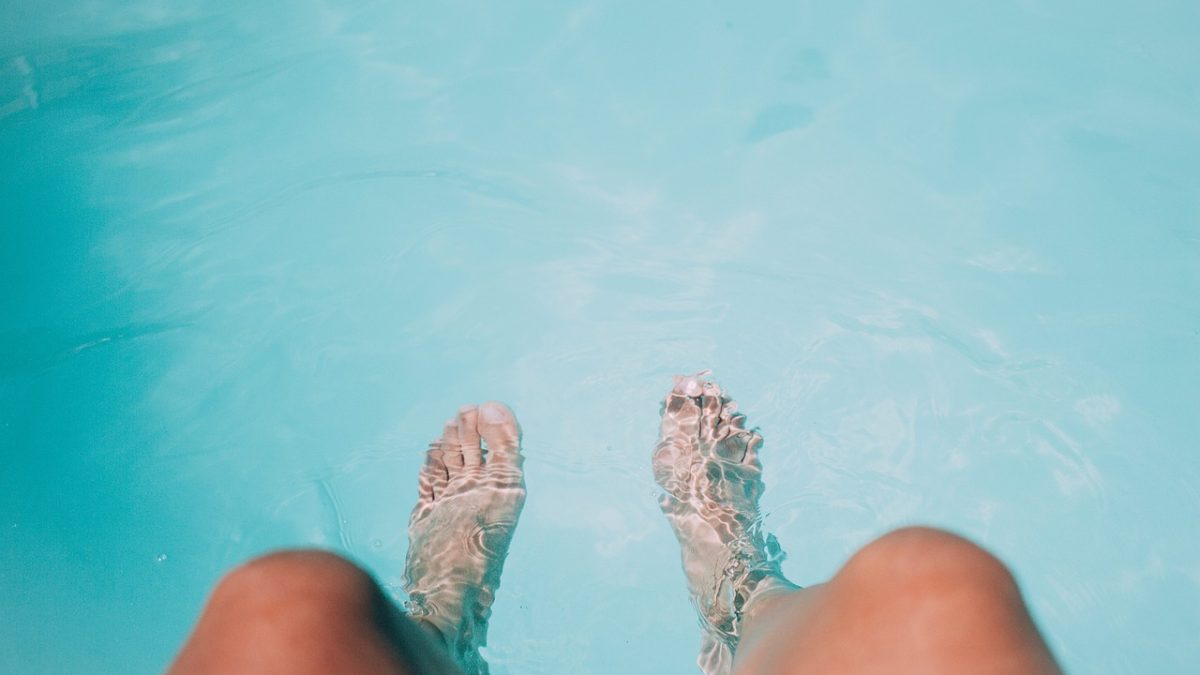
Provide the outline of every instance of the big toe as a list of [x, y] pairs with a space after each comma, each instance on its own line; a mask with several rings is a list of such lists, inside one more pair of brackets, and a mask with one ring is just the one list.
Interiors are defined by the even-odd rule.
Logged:
[[664, 400], [661, 412], [660, 437], [652, 457], [652, 465], [657, 481], [671, 492], [676, 471], [687, 471], [698, 451], [698, 433], [700, 424], [701, 410], [696, 399], [689, 395], [690, 391], [686, 386], [681, 386], [682, 377], [677, 377], [677, 386]]
[[663, 403], [660, 436], [664, 439], [673, 437], [691, 439], [698, 437], [700, 425], [701, 410], [696, 399], [677, 388], [669, 393]]
[[521, 434], [520, 427], [512, 410], [504, 404], [496, 401], [489, 401], [478, 407], [477, 429], [487, 448], [487, 462], [515, 463], [519, 460]]

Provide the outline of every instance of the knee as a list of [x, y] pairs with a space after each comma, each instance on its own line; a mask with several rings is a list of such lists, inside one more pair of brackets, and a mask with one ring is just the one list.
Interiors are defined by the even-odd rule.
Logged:
[[289, 550], [268, 554], [243, 564], [228, 573], [217, 585], [210, 601], [210, 609], [276, 617], [297, 616], [316, 612], [340, 613], [376, 607], [383, 597], [371, 576], [353, 563], [332, 553], [313, 550]]
[[924, 527], [909, 527], [892, 532], [870, 543], [853, 556], [838, 575], [837, 581], [863, 589], [872, 589], [888, 597], [911, 603], [929, 604], [968, 603], [976, 607], [982, 603], [1019, 601], [1019, 592], [1013, 576], [1004, 564], [993, 555], [970, 541], [945, 531]]

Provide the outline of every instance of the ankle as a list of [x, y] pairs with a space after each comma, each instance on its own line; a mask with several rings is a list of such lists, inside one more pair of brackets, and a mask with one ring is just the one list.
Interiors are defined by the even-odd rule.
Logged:
[[488, 672], [488, 667], [480, 653], [480, 647], [486, 643], [487, 624], [466, 612], [457, 622], [435, 613], [409, 616], [429, 635], [437, 646], [441, 647], [462, 670], [469, 675], [474, 675]]
[[411, 616], [410, 617], [424, 632], [432, 638], [437, 645], [448, 648], [450, 643], [443, 631], [434, 623], [426, 618]]

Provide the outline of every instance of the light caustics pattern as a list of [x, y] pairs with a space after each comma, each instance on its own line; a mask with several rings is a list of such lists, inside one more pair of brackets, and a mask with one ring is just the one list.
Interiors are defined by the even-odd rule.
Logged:
[[[823, 3], [449, 2], [45, 0], [0, 3], [0, 446], [0, 673], [158, 673], [190, 630], [211, 586], [230, 566], [278, 546], [319, 546], [351, 555], [403, 602], [409, 523], [427, 447], [461, 405], [505, 400], [522, 421], [526, 504], [509, 549], [481, 654], [493, 673], [695, 673], [703, 635], [731, 637], [719, 614], [699, 620], [673, 528], [658, 502], [674, 488], [703, 492], [708, 469], [676, 484], [655, 479], [661, 404], [674, 375], [709, 368], [761, 435], [757, 517], [741, 561], [806, 585], [826, 579], [860, 546], [891, 528], [915, 522], [947, 527], [980, 541], [1012, 567], [1051, 646], [1071, 673], [1198, 673], [1200, 665], [1200, 484], [1200, 101], [1197, 3]], [[711, 577], [711, 609], [736, 600], [740, 586]]]

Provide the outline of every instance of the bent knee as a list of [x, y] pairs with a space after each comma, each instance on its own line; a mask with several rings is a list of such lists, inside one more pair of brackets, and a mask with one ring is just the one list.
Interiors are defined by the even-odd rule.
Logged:
[[838, 575], [837, 580], [861, 586], [885, 587], [901, 594], [914, 594], [927, 599], [932, 599], [969, 594], [976, 597], [1009, 600], [1020, 597], [1015, 580], [1005, 565], [991, 553], [962, 537], [945, 531], [926, 527], [907, 527], [887, 534], [867, 545], [851, 558]]
[[232, 609], [243, 608], [257, 612], [279, 610], [293, 611], [305, 607], [324, 609], [335, 607], [351, 609], [369, 607], [376, 604], [381, 595], [376, 584], [369, 574], [350, 561], [332, 553], [314, 550], [289, 550], [268, 554], [245, 563], [228, 573], [217, 585], [210, 602], [211, 608]]

